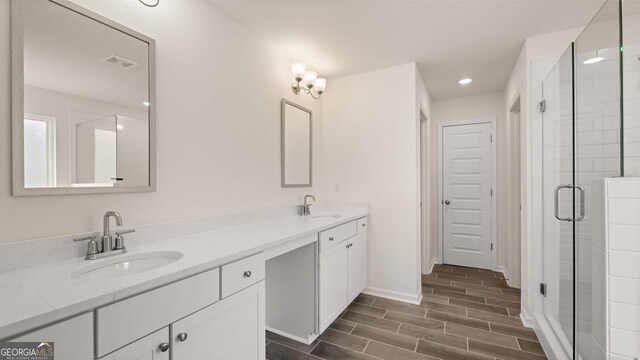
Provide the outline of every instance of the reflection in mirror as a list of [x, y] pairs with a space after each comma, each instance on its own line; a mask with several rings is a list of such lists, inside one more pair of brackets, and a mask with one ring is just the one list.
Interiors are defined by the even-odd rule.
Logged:
[[281, 105], [282, 149], [282, 187], [310, 187], [312, 183], [312, 113], [311, 111], [282, 98]]
[[[153, 124], [153, 40], [70, 3], [44, 0], [15, 1], [12, 24], [20, 35], [23, 48], [20, 53], [13, 52], [14, 65], [21, 56], [22, 76], [14, 75], [13, 87], [22, 88], [22, 93], [14, 91], [14, 104], [21, 105], [23, 111], [18, 114], [14, 109], [14, 128], [21, 132], [22, 139], [13, 139], [24, 152], [20, 160], [23, 173], [16, 176], [14, 168], [14, 191], [17, 195], [132, 191], [153, 191], [151, 140]], [[14, 156], [20, 156], [20, 151], [14, 151]]]

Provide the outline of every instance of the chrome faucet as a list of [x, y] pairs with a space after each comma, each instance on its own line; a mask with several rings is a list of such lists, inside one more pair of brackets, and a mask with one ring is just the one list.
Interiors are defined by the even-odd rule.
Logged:
[[312, 205], [307, 203], [308, 198], [309, 198], [313, 199], [314, 203], [316, 201], [315, 197], [312, 195], [305, 195], [304, 200], [304, 204], [299, 206], [298, 208], [298, 212], [300, 216], [307, 216], [311, 214], [310, 211], [310, 207]]
[[110, 253], [113, 249], [112, 238], [110, 232], [110, 217], [114, 217], [116, 221], [116, 226], [122, 226], [122, 219], [121, 215], [117, 212], [113, 211], [109, 211], [104, 214], [103, 219], [103, 227], [102, 246], [101, 253]]
[[111, 217], [115, 218], [117, 226], [122, 226], [123, 224], [121, 215], [117, 212], [113, 211], [109, 211], [104, 214], [103, 221], [103, 235], [99, 244], [96, 240], [96, 236], [89, 236], [73, 240], [76, 241], [82, 241], [89, 240], [85, 260], [93, 260], [114, 255], [125, 253], [127, 251], [124, 245], [124, 239], [122, 235], [134, 232], [134, 229], [116, 232], [115, 247], [113, 243], [113, 239], [110, 232], [110, 219]]

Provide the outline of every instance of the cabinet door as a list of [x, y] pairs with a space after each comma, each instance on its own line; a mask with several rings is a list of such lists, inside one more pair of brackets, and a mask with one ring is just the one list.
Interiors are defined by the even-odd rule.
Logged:
[[325, 330], [348, 304], [348, 249], [349, 239], [327, 250], [320, 253], [320, 269], [319, 273], [320, 279], [320, 333]]
[[264, 280], [249, 287], [199, 311], [171, 325], [172, 360], [265, 360], [265, 295]]
[[366, 286], [367, 280], [367, 248], [366, 233], [364, 234], [360, 234], [349, 240], [350, 246], [348, 249], [348, 278], [349, 300], [350, 302], [358, 296]]
[[54, 356], [56, 359], [75, 360], [90, 360], [94, 358], [93, 343], [93, 313], [87, 313], [68, 320], [55, 324], [33, 332], [10, 340], [12, 342], [54, 342]]
[[122, 348], [112, 353], [105, 356], [100, 360], [169, 360], [170, 349], [169, 336], [169, 328], [165, 327]]

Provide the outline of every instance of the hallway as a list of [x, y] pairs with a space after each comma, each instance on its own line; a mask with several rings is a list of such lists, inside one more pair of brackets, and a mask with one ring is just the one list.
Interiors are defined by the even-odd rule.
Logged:
[[501, 273], [478, 269], [444, 265], [436, 265], [431, 275], [422, 275], [423, 299], [420, 305], [411, 305], [363, 294], [359, 296], [337, 320], [311, 345], [302, 344], [267, 332], [267, 359], [273, 360], [324, 359], [328, 360], [341, 359], [426, 360], [440, 359], [447, 360], [502, 359], [507, 360], [546, 359], [535, 334], [532, 330], [523, 327], [519, 318], [520, 300], [520, 290], [509, 288]]

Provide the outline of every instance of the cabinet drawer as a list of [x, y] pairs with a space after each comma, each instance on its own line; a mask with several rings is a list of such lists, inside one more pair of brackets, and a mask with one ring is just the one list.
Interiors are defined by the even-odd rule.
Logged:
[[367, 233], [368, 223], [368, 218], [366, 217], [364, 217], [357, 220], [357, 230], [358, 234], [365, 234]]
[[47, 327], [11, 340], [11, 342], [54, 342], [55, 359], [76, 360], [82, 360], [93, 359], [93, 313], [88, 313], [76, 317]]
[[220, 272], [217, 268], [118, 302], [96, 310], [96, 351], [98, 358], [145, 336], [219, 300]]
[[265, 277], [265, 256], [263, 252], [244, 259], [225, 265], [221, 267], [221, 296], [224, 298], [256, 283], [264, 279]]
[[329, 249], [339, 243], [357, 234], [357, 221], [351, 221], [351, 222], [344, 224], [338, 226], [324, 231], [319, 233], [320, 251], [325, 251]]

